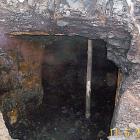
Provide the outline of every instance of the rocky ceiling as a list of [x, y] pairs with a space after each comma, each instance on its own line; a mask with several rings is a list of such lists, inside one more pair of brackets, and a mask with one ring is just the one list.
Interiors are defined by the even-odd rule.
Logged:
[[[22, 34], [38, 34], [44, 34], [42, 35], [51, 34], [60, 34], [79, 35], [87, 37], [94, 39], [104, 39], [108, 44], [108, 48], [109, 52], [113, 52], [114, 58], [108, 53], [108, 57], [122, 67], [123, 71], [128, 71], [128, 60], [137, 64], [140, 60], [137, 46], [138, 39], [137, 26], [135, 26], [134, 18], [131, 18], [130, 9], [131, 4], [124, 0], [64, 0], [20, 0], [1, 0], [0, 5], [0, 29], [1, 33], [12, 33], [17, 35]], [[120, 62], [115, 60], [119, 59], [114, 57], [122, 53], [119, 58]], [[116, 47], [118, 51], [121, 50], [122, 52], [116, 52], [116, 49], [114, 52], [110, 49], [114, 49]], [[120, 58], [127, 55], [127, 60], [122, 58]], [[112, 46], [116, 46], [114, 48]], [[121, 63], [121, 61], [125, 61]]]

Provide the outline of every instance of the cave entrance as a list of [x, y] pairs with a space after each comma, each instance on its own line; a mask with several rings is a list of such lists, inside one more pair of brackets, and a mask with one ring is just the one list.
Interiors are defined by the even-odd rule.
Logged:
[[88, 39], [81, 37], [73, 37], [63, 36], [58, 39], [55, 37], [54, 41], [49, 44], [46, 44], [45, 46], [42, 64], [42, 83], [44, 90], [44, 94], [42, 106], [37, 117], [35, 117], [35, 122], [37, 118], [42, 128], [38, 130], [38, 139], [42, 139], [41, 136], [47, 140], [51, 139], [56, 140], [92, 140], [98, 137], [104, 137], [108, 134], [113, 113], [115, 103], [115, 99], [117, 84], [117, 77], [118, 69], [113, 62], [109, 61], [107, 58], [106, 42], [102, 40], [92, 40], [93, 44], [92, 60], [91, 101], [91, 116], [89, 120], [85, 118], [86, 79], [87, 63]]

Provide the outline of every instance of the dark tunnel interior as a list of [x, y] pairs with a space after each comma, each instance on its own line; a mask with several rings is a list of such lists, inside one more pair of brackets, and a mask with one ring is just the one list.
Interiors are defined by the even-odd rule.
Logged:
[[51, 42], [46, 44], [44, 48], [42, 64], [42, 70], [41, 74], [42, 78], [42, 82], [44, 93], [42, 105], [36, 111], [32, 113], [33, 128], [27, 128], [31, 131], [29, 131], [23, 135], [17, 134], [17, 138], [25, 140], [90, 140], [98, 140], [101, 138], [107, 139], [106, 138], [109, 134], [110, 125], [114, 110], [116, 90], [117, 86], [117, 79], [118, 69], [115, 64], [107, 59], [107, 54], [106, 43], [102, 40], [93, 40], [92, 74], [91, 99], [91, 119], [85, 119], [86, 83], [87, 59], [87, 51], [88, 39], [83, 37], [76, 36], [72, 37], [66, 36], [62, 36]]
[[107, 59], [106, 43], [101, 40], [93, 40], [93, 47], [92, 80], [92, 84], [91, 107], [91, 119], [89, 120], [85, 119], [85, 107], [86, 85], [87, 56], [87, 39], [80, 37], [74, 38], [68, 37], [64, 37], [60, 40], [55, 42], [50, 45], [46, 46], [44, 53], [44, 58], [42, 66], [42, 82], [44, 89], [43, 105], [45, 106], [44, 115], [43, 119], [45, 119], [47, 125], [49, 122], [50, 128], [45, 128], [51, 133], [50, 137], [54, 137], [54, 139], [61, 140], [90, 140], [94, 138], [98, 139], [98, 137], [105, 137], [108, 135], [114, 108], [117, 78], [117, 73], [118, 69], [112, 62]]

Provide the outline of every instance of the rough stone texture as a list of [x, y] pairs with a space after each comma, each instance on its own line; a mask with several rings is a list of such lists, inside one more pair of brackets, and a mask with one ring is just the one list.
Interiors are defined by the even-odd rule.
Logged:
[[118, 110], [115, 121], [117, 122], [116, 125], [117, 127], [121, 128], [126, 127], [124, 128], [130, 127], [131, 129], [131, 125], [132, 123], [136, 125], [137, 129], [138, 128], [140, 127], [140, 101], [139, 103], [140, 97], [140, 92], [139, 94], [140, 88], [140, 81], [139, 76], [140, 78], [140, 71], [139, 73], [140, 66], [138, 65], [132, 67], [131, 73], [130, 71], [130, 76], [126, 77], [122, 85], [122, 93], [123, 93], [120, 99]]
[[[27, 0], [0, 0], [0, 30], [2, 34], [11, 33], [16, 34], [25, 34], [24, 33], [38, 31], [38, 34], [47, 34], [45, 33], [58, 34], [79, 35], [91, 38], [92, 39], [102, 39], [107, 42], [108, 58], [113, 61], [122, 71], [125, 76], [124, 77], [121, 89], [120, 94], [124, 93], [121, 98], [119, 106], [116, 109], [114, 124], [113, 126], [118, 126], [122, 124], [124, 128], [130, 121], [136, 124], [139, 124], [139, 119], [136, 119], [136, 115], [132, 117], [133, 114], [128, 115], [126, 120], [125, 115], [128, 111], [127, 107], [130, 107], [132, 111], [133, 108], [130, 104], [128, 99], [132, 96], [133, 100], [137, 94], [140, 94], [136, 92], [140, 89], [139, 87], [140, 83], [138, 82], [140, 78], [139, 75], [140, 65], [139, 32], [139, 16], [140, 2], [137, 0], [98, 0]], [[139, 112], [137, 110], [137, 115], [139, 116]], [[134, 115], [136, 112], [134, 111]]]
[[1, 44], [0, 53], [0, 79], [1, 77], [0, 86], [0, 108], [3, 113], [5, 119], [12, 125], [22, 120], [26, 121], [26, 114], [31, 111], [35, 109], [39, 104], [41, 104], [43, 96], [43, 92], [40, 73], [41, 73], [41, 64], [42, 48], [39, 47], [40, 45], [36, 43], [29, 42], [18, 40], [13, 39], [9, 39], [5, 37], [6, 41], [3, 41], [3, 44]]

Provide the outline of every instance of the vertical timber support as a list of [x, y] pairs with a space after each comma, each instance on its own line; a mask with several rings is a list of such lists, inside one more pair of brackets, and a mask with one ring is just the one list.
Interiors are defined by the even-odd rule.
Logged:
[[123, 76], [121, 70], [119, 68], [118, 72], [117, 81], [117, 87], [115, 101], [115, 107], [118, 106], [120, 98], [120, 91], [119, 93], [120, 89], [120, 86], [122, 82]]
[[91, 84], [92, 70], [92, 40], [88, 40], [88, 49], [87, 56], [88, 54], [87, 67], [87, 73], [86, 88], [86, 109], [85, 116], [88, 120], [90, 118], [91, 114], [90, 110], [91, 112]]
[[119, 68], [117, 78], [117, 84], [116, 93], [115, 102], [115, 106], [113, 116], [111, 123], [111, 128], [112, 130], [115, 126], [115, 122], [118, 110], [120, 98], [120, 88], [122, 87], [120, 87], [123, 80], [123, 74]]

